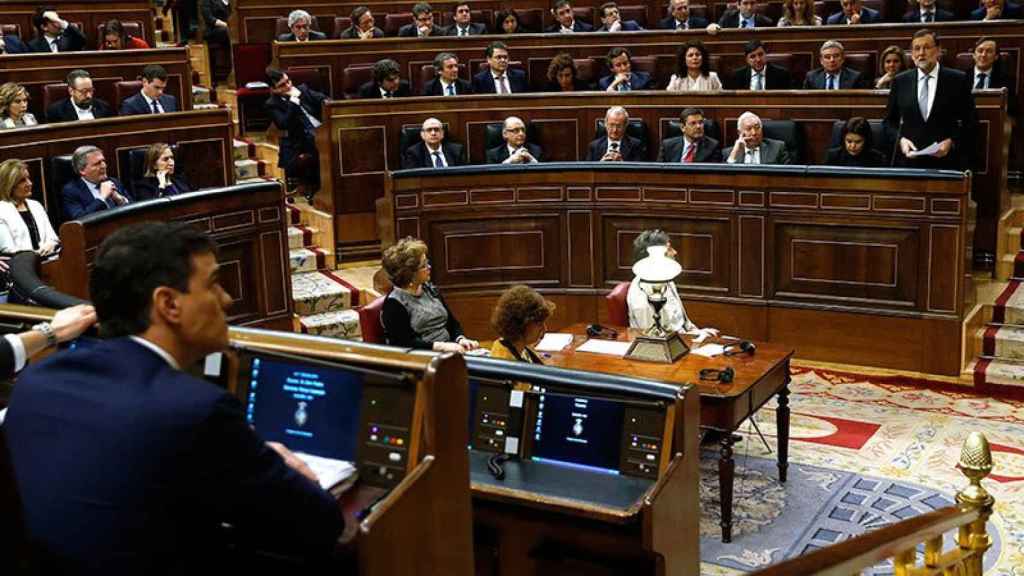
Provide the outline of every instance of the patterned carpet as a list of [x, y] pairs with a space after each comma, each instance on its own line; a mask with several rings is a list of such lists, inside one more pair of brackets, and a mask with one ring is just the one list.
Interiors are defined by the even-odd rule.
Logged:
[[[989, 528], [995, 544], [986, 558], [986, 576], [1024, 576], [1024, 402], [975, 396], [954, 385], [897, 377], [870, 376], [826, 370], [795, 367], [793, 373], [791, 404], [792, 413], [789, 480], [786, 485], [779, 484], [774, 457], [774, 406], [768, 406], [756, 419], [773, 452], [769, 453], [749, 423], [740, 430], [745, 439], [737, 444], [733, 543], [724, 545], [719, 541], [716, 454], [709, 451], [702, 460], [702, 573], [716, 575], [740, 574], [905, 518], [951, 504], [956, 491], [967, 484], [955, 467], [964, 438], [970, 431], [982, 431], [991, 443], [995, 467], [985, 486], [997, 500]], [[891, 568], [880, 567], [873, 574], [892, 574]]]

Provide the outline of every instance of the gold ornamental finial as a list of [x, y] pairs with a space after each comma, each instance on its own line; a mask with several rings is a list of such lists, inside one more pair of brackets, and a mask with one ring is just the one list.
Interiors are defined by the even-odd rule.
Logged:
[[980, 484], [980, 480], [988, 476], [993, 466], [989, 444], [985, 436], [979, 432], [971, 432], [964, 441], [958, 466], [963, 474], [969, 479], [970, 485], [958, 493], [956, 497], [958, 503], [981, 507], [992, 506], [993, 498]]

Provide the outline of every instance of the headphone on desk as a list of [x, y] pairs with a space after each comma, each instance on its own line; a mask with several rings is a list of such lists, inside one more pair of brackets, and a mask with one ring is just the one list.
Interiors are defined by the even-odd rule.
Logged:
[[735, 373], [732, 367], [727, 367], [723, 369], [711, 368], [705, 368], [700, 370], [699, 375], [700, 380], [705, 381], [716, 381], [725, 384], [733, 383]]
[[587, 335], [592, 338], [598, 338], [614, 340], [618, 338], [618, 332], [611, 328], [605, 327], [599, 324], [590, 324], [586, 329]]
[[756, 351], [756, 347], [754, 343], [749, 341], [744, 340], [739, 342], [729, 344], [724, 347], [723, 355], [728, 356], [734, 356], [747, 353], [753, 356]]

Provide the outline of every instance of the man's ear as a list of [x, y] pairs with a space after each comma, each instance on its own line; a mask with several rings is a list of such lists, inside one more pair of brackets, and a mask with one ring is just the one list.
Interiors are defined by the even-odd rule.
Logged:
[[159, 318], [162, 324], [180, 325], [181, 319], [180, 293], [172, 288], [165, 286], [161, 286], [153, 291], [151, 315], [156, 315], [154, 319]]

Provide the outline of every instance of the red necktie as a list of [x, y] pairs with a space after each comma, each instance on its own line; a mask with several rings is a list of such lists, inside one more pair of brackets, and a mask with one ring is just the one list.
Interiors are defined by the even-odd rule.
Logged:
[[692, 163], [694, 160], [696, 147], [697, 147], [696, 143], [692, 143], [687, 150], [685, 155], [683, 158], [683, 163]]

